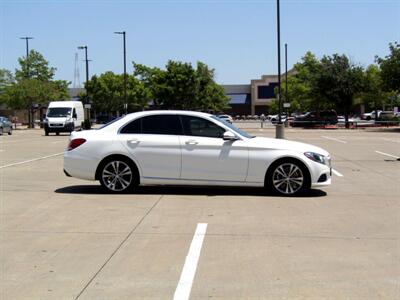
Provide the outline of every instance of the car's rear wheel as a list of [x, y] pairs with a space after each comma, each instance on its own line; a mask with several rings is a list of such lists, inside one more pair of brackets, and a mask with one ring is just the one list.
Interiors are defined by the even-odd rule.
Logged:
[[103, 187], [108, 191], [114, 193], [122, 193], [127, 191], [134, 186], [134, 175], [132, 166], [127, 161], [120, 159], [114, 159], [109, 161], [104, 164], [101, 170], [100, 177], [100, 182]]
[[12, 135], [12, 128], [10, 128], [9, 132], [8, 130], [8, 135]]
[[3, 128], [0, 127], [0, 135], [3, 135]]
[[267, 183], [268, 187], [278, 194], [286, 196], [291, 196], [299, 194], [302, 191], [309, 188], [309, 176], [308, 172], [304, 166], [299, 162], [295, 160], [282, 160], [272, 166], [267, 179]]

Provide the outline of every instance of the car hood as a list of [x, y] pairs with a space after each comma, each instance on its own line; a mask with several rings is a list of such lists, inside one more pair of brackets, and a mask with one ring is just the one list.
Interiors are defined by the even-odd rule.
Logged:
[[319, 147], [312, 145], [304, 143], [298, 142], [282, 139], [269, 138], [261, 137], [256, 137], [249, 139], [249, 143], [248, 143], [250, 147], [267, 149], [274, 150], [289, 150], [302, 153], [307, 152], [314, 152], [325, 156], [329, 156], [329, 153], [325, 150]]

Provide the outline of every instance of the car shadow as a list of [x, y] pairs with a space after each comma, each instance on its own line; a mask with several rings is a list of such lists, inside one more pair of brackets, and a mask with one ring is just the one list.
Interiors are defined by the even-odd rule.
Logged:
[[[210, 197], [215, 196], [239, 196], [280, 197], [284, 198], [288, 196], [283, 196], [274, 194], [262, 188], [246, 187], [209, 187], [187, 186], [139, 186], [133, 191], [126, 194], [139, 195], [181, 195], [206, 196]], [[108, 194], [100, 185], [76, 185], [59, 188], [55, 190], [55, 193], [68, 194]], [[289, 197], [293, 198], [316, 197], [323, 197], [327, 195], [325, 191], [314, 189], [302, 192], [298, 195]]]

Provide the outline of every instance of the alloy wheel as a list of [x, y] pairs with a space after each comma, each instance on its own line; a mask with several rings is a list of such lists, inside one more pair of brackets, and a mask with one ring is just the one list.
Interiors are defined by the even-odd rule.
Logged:
[[279, 193], [287, 195], [292, 195], [296, 193], [303, 187], [304, 181], [304, 176], [302, 171], [299, 166], [293, 163], [283, 163], [276, 167], [273, 173], [272, 178], [272, 182], [273, 186]]
[[130, 166], [124, 161], [116, 160], [117, 161], [112, 161], [105, 165], [102, 171], [101, 178], [103, 185], [109, 190], [113, 192], [121, 192], [126, 190], [132, 185], [133, 177], [132, 170]]

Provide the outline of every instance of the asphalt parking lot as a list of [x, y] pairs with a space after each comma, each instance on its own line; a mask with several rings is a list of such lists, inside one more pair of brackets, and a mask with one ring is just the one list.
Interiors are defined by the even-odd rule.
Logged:
[[[395, 159], [400, 155], [400, 130], [317, 130], [287, 129], [286, 138], [321, 146], [331, 153], [335, 172], [332, 186], [311, 192], [301, 197], [274, 197], [260, 189], [224, 188], [142, 187], [135, 193], [124, 195], [103, 195], [99, 184], [66, 177], [62, 171], [62, 155], [68, 140], [67, 135], [45, 137], [43, 130], [18, 130], [11, 136], [0, 136], [0, 266], [0, 299], [174, 299], [184, 299], [188, 292], [191, 299], [397, 299], [400, 294], [400, 162]], [[274, 137], [274, 128], [249, 128], [249, 132], [258, 135]]]

